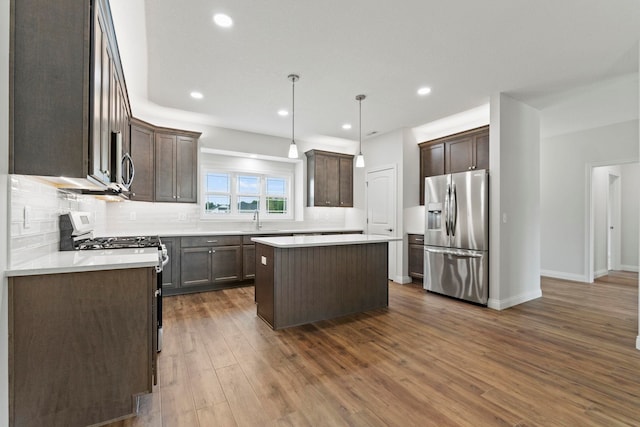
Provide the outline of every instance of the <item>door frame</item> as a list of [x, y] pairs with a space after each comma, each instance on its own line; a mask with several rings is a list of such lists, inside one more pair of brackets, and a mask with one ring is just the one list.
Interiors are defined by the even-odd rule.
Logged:
[[[364, 215], [366, 232], [369, 233], [369, 224], [368, 220], [369, 212], [369, 190], [368, 183], [369, 174], [388, 170], [392, 170], [395, 188], [395, 207], [393, 222], [393, 229], [392, 236], [401, 237], [403, 232], [400, 228], [402, 215], [402, 201], [401, 194], [398, 190], [398, 165], [394, 164], [381, 165], [365, 169], [365, 208]], [[388, 273], [389, 279], [402, 284], [411, 282], [411, 277], [402, 275], [404, 239], [399, 241], [389, 242], [389, 271]]]
[[595, 274], [594, 269], [595, 262], [594, 259], [594, 238], [595, 230], [594, 211], [595, 207], [593, 193], [593, 169], [597, 167], [623, 165], [627, 164], [638, 163], [640, 159], [636, 158], [634, 159], [625, 159], [614, 161], [590, 162], [585, 165], [585, 225], [585, 240], [587, 244], [585, 245], [584, 262], [585, 267], [584, 276], [586, 283], [593, 283]]

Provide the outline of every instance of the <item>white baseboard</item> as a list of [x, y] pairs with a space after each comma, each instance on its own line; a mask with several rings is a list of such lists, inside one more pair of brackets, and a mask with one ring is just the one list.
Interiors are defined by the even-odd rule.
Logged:
[[640, 350], [640, 335], [639, 335], [636, 340], [636, 349]]
[[595, 279], [608, 275], [608, 270], [604, 269], [603, 270], [599, 270], [594, 272], [594, 279]]
[[636, 272], [640, 272], [640, 270], [638, 266], [636, 265], [621, 265], [620, 267], [622, 271]]
[[402, 284], [407, 284], [412, 282], [412, 278], [409, 276], [396, 276], [393, 278], [391, 278], [391, 280], [397, 283]]
[[555, 271], [547, 270], [541, 270], [541, 275], [547, 277], [565, 280], [581, 282], [588, 283], [587, 278], [583, 275]]
[[528, 293], [500, 300], [492, 299], [490, 298], [488, 302], [488, 307], [497, 310], [502, 310], [528, 301], [542, 297], [541, 289]]

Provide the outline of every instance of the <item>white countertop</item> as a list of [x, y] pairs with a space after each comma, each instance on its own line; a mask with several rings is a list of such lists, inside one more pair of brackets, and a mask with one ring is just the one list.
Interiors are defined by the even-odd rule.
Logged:
[[[316, 228], [308, 229], [273, 229], [264, 227], [264, 229], [238, 230], [231, 230], [209, 231], [200, 230], [186, 231], [164, 231], [157, 233], [146, 233], [149, 234], [156, 234], [162, 237], [179, 237], [183, 236], [187, 237], [196, 236], [208, 236], [231, 235], [257, 235], [255, 234], [266, 235], [290, 234], [333, 233], [337, 232], [344, 233], [350, 232], [357, 233], [361, 233], [363, 229], [348, 229], [330, 228], [320, 229]], [[131, 233], [125, 233], [122, 235], [131, 235]]]
[[402, 240], [402, 238], [389, 236], [366, 234], [342, 234], [340, 235], [322, 235], [266, 237], [255, 237], [250, 240], [255, 242], [279, 248], [311, 247], [318, 246], [324, 246], [347, 245], [377, 243], [382, 243]]
[[10, 266], [5, 273], [5, 277], [67, 273], [89, 271], [135, 268], [153, 267], [158, 265], [158, 248], [137, 248], [135, 249], [100, 250], [64, 251], [60, 251], [14, 266]]

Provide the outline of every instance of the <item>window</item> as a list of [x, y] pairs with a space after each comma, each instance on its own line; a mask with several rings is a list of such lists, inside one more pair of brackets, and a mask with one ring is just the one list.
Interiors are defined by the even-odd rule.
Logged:
[[281, 176], [269, 174], [259, 174], [239, 172], [230, 172], [211, 170], [205, 170], [203, 177], [203, 184], [204, 216], [210, 218], [242, 218], [251, 215], [257, 210], [265, 217], [274, 219], [278, 218], [287, 219], [293, 218], [291, 194], [291, 176]]

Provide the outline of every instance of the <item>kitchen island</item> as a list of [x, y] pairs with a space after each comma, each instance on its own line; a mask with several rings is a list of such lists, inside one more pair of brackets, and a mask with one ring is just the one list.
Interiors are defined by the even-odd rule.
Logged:
[[257, 237], [252, 239], [256, 244], [256, 266], [255, 289], [258, 316], [275, 329], [280, 329], [384, 307], [388, 306], [388, 244], [401, 238], [377, 235], [357, 234], [275, 237]]

